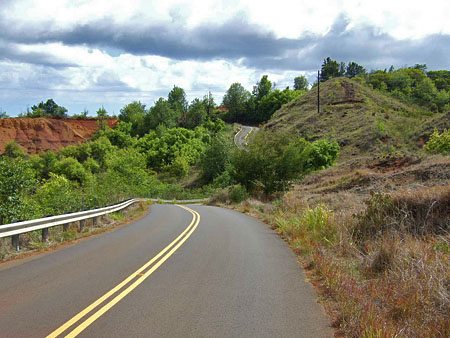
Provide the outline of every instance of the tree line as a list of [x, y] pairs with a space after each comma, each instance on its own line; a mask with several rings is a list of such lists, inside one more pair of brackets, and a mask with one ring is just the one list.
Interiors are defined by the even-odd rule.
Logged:
[[433, 112], [442, 112], [450, 109], [450, 71], [446, 70], [428, 71], [426, 64], [417, 64], [411, 67], [407, 67], [396, 69], [392, 65], [388, 69], [367, 71], [363, 66], [353, 61], [346, 64], [327, 57], [322, 64], [320, 74], [320, 81], [325, 81], [329, 79], [343, 76], [356, 79], [368, 85], [374, 89], [379, 90], [411, 104], [416, 104], [425, 108]]

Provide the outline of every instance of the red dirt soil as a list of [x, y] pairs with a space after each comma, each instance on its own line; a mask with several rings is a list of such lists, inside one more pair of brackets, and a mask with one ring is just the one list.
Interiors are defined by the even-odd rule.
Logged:
[[[4, 152], [5, 145], [12, 141], [16, 141], [21, 146], [30, 154], [33, 154], [49, 150], [57, 150], [69, 145], [78, 144], [82, 143], [91, 138], [98, 129], [98, 124], [96, 119], [61, 119], [39, 118], [6, 118], [0, 120], [0, 154]], [[118, 120], [114, 119], [108, 119], [107, 123], [109, 127], [113, 127], [117, 124]]]

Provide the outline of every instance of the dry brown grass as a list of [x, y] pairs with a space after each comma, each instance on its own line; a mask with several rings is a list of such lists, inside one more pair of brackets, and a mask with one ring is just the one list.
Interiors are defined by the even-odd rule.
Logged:
[[[313, 282], [317, 286], [326, 308], [332, 316], [337, 335], [352, 337], [450, 337], [450, 234], [450, 185], [447, 177], [449, 160], [440, 158], [410, 164], [400, 169], [391, 170], [362, 167], [345, 172], [338, 167], [311, 177], [276, 203], [268, 204], [248, 202], [241, 206], [242, 210], [258, 215], [275, 228], [281, 234], [300, 257]], [[343, 181], [342, 177], [353, 177], [354, 173], [355, 180], [345, 180], [345, 189], [329, 189]], [[369, 194], [376, 189], [378, 194]], [[359, 179], [367, 176], [373, 179]], [[346, 183], [354, 181], [354, 185]]]

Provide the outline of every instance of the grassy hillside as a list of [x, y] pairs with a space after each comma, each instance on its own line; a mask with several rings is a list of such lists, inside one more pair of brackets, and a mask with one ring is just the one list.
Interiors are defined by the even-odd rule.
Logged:
[[448, 287], [450, 272], [448, 265], [450, 254], [450, 156], [429, 154], [421, 149], [435, 128], [441, 131], [450, 127], [450, 113], [429, 113], [421, 108], [406, 104], [390, 96], [347, 78], [337, 78], [321, 83], [321, 112], [317, 113], [317, 89], [313, 88], [308, 94], [283, 106], [264, 127], [269, 130], [299, 135], [311, 140], [327, 137], [336, 139], [341, 144], [341, 154], [336, 166], [310, 174], [294, 184], [291, 190], [272, 202], [250, 199], [240, 205], [240, 210], [256, 215], [270, 224], [290, 245], [298, 255], [333, 321], [337, 336], [358, 337], [450, 337], [450, 291]]
[[317, 113], [317, 88], [313, 88], [309, 93], [285, 105], [275, 113], [269, 122], [265, 125], [265, 129], [289, 131], [298, 134], [308, 139], [316, 139], [324, 137], [330, 137], [336, 139], [342, 147], [341, 158], [345, 159], [351, 156], [378, 155], [388, 154], [397, 151], [412, 152], [422, 147], [423, 141], [432, 132], [434, 125], [442, 129], [450, 125], [450, 119], [448, 114], [429, 113], [418, 107], [406, 104], [392, 97], [358, 82], [347, 78], [335, 78], [322, 83], [320, 87], [320, 97], [321, 105], [320, 114]]

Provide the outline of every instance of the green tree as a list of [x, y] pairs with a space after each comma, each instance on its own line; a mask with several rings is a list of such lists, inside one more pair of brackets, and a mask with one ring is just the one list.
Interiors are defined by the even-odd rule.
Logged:
[[223, 101], [223, 105], [228, 108], [228, 113], [226, 119], [230, 122], [236, 122], [240, 120], [245, 113], [246, 109], [246, 105], [250, 98], [251, 94], [239, 83], [233, 83], [229, 88], [224, 96]]
[[186, 94], [183, 88], [175, 86], [174, 86], [172, 90], [169, 92], [167, 101], [171, 109], [181, 115], [186, 112], [188, 107], [188, 103], [186, 98]]
[[156, 101], [154, 106], [150, 108], [149, 112], [145, 119], [145, 125], [147, 130], [152, 130], [156, 129], [160, 125], [168, 128], [172, 128], [177, 126], [180, 115], [178, 112], [172, 109], [168, 101], [162, 98], [160, 98]]
[[439, 70], [437, 71], [431, 71], [427, 72], [427, 76], [432, 80], [438, 90], [450, 91], [450, 71], [448, 70]]
[[107, 127], [103, 130], [99, 130], [95, 136], [94, 140], [102, 136], [108, 138], [112, 145], [121, 148], [125, 148], [133, 146], [137, 139], [131, 136], [132, 128], [132, 123], [120, 121], [114, 128], [109, 128]]
[[205, 106], [205, 102], [204, 101], [197, 98], [192, 101], [186, 114], [186, 117], [184, 123], [184, 127], [191, 129], [193, 129], [198, 126], [199, 126], [205, 122], [208, 116], [207, 110], [207, 106]]
[[206, 149], [201, 158], [200, 166], [202, 170], [202, 176], [206, 183], [212, 182], [216, 178], [229, 168], [231, 163], [231, 155], [232, 145], [229, 139], [222, 134], [220, 134], [213, 138], [210, 145]]
[[357, 76], [366, 74], [366, 71], [364, 67], [355, 62], [349, 62], [346, 68], [345, 75], [346, 77], [352, 78]]
[[53, 99], [49, 99], [44, 103], [43, 101], [41, 102], [37, 105], [33, 105], [31, 108], [31, 112], [28, 112], [27, 115], [29, 117], [50, 117], [63, 118], [67, 117], [67, 110], [65, 107], [59, 106]]
[[0, 118], [9, 118], [8, 114], [6, 113], [8, 112], [3, 111], [1, 107], [0, 109]]
[[104, 107], [103, 106], [99, 108], [96, 113], [97, 114], [97, 118], [98, 124], [100, 130], [104, 130], [107, 127], [106, 120], [109, 116], [108, 113]]
[[294, 78], [294, 90], [307, 90], [309, 84], [307, 79], [305, 76], [301, 75]]
[[303, 92], [291, 90], [288, 88], [282, 91], [277, 89], [273, 90], [267, 95], [262, 98], [258, 103], [256, 111], [251, 122], [256, 123], [264, 122], [269, 120], [274, 113], [284, 104], [303, 94]]
[[209, 135], [205, 128], [199, 127], [194, 130], [190, 130], [182, 128], [174, 128], [162, 130], [159, 134], [155, 131], [150, 133], [139, 139], [136, 145], [137, 149], [147, 157], [147, 167], [157, 170], [165, 169], [171, 165], [177, 157], [184, 157], [189, 165], [193, 165], [199, 160], [200, 156], [204, 151], [209, 140]]
[[260, 80], [255, 86], [252, 94], [253, 94], [256, 98], [257, 103], [259, 101], [270, 93], [272, 89], [272, 84], [270, 80], [268, 79], [268, 75], [263, 75]]
[[145, 105], [138, 101], [134, 101], [121, 108], [119, 116], [120, 121], [131, 123], [132, 126], [131, 131], [132, 136], [143, 135], [148, 130], [145, 130], [144, 121], [147, 111], [146, 113]]
[[321, 67], [320, 78], [321, 81], [325, 81], [331, 78], [338, 77], [342, 75], [341, 73], [342, 69], [340, 69], [342, 65], [340, 65], [336, 60], [332, 60], [329, 56], [324, 61]]
[[212, 96], [211, 92], [207, 92], [209, 93], [203, 97], [203, 103], [206, 108], [207, 115], [210, 119], [212, 117], [214, 110], [216, 107], [216, 106], [213, 95]]

